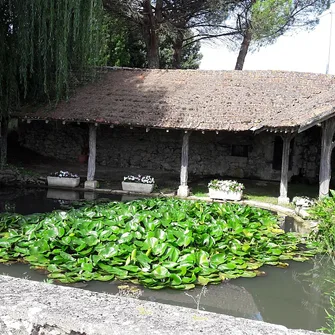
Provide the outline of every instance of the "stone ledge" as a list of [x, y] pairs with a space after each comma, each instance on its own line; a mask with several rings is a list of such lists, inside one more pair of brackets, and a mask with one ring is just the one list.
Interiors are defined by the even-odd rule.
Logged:
[[14, 278], [0, 275], [0, 335], [86, 335], [153, 334], [161, 335], [180, 334], [184, 335], [191, 334], [259, 335], [311, 335], [319, 333], [302, 330], [290, 330], [283, 326], [206, 312], [201, 312], [187, 308], [98, 293], [72, 288]]

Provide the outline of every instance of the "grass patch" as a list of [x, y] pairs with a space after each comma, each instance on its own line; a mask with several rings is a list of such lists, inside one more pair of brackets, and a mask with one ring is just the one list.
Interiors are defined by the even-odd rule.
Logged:
[[[246, 180], [237, 180], [245, 185], [245, 189], [242, 195], [244, 199], [263, 202], [271, 204], [278, 204], [279, 190], [279, 182], [266, 181]], [[318, 198], [318, 185], [296, 184], [289, 184], [288, 189], [288, 195], [291, 199], [296, 196], [307, 196], [313, 198]], [[200, 180], [194, 182], [190, 184], [192, 195], [199, 197], [208, 197], [208, 184], [210, 180], [209, 178], [206, 179]], [[289, 204], [284, 207], [293, 208], [292, 204]]]
[[191, 187], [191, 191], [192, 195], [196, 196], [197, 197], [208, 197], [208, 189], [207, 184], [205, 185], [201, 183], [197, 184], [196, 184], [192, 186]]

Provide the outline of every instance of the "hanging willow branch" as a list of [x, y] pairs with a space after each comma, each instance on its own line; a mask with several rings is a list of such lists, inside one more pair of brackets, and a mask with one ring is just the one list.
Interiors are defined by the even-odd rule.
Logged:
[[72, 80], [81, 81], [88, 73], [88, 69], [94, 69], [101, 61], [103, 40], [103, 8], [100, 0], [0, 0], [0, 39], [5, 47], [0, 47], [0, 121], [10, 115], [10, 111], [17, 108], [19, 104], [25, 101], [58, 100], [68, 94]]
[[7, 128], [10, 113], [22, 104], [27, 102], [30, 104], [43, 101], [58, 100], [68, 95], [71, 84], [80, 82], [93, 72], [97, 65], [101, 65], [105, 46], [104, 31], [104, 17], [102, 0], [0, 0], [0, 131], [0, 169], [4, 166], [7, 156]]

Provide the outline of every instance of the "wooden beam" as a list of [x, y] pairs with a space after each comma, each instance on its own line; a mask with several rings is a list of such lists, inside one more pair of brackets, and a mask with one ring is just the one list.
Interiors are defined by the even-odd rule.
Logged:
[[333, 139], [335, 132], [335, 118], [324, 121], [322, 124], [322, 128], [321, 151], [320, 167], [319, 178], [319, 197], [321, 198], [327, 196], [329, 193], [329, 188], [331, 177], [331, 158], [332, 152], [335, 146], [335, 142]]
[[281, 171], [280, 191], [280, 195], [278, 199], [278, 203], [281, 204], [285, 204], [289, 203], [288, 192], [288, 179], [289, 161], [290, 147], [290, 143], [292, 139], [294, 136], [294, 134], [290, 134], [286, 133], [281, 135], [283, 142], [282, 162]]
[[335, 108], [331, 108], [330, 110], [328, 107], [326, 111], [311, 119], [307, 122], [299, 126], [298, 134], [316, 125], [334, 117], [335, 113]]
[[95, 176], [96, 162], [96, 136], [97, 128], [94, 124], [90, 124], [89, 127], [89, 156], [88, 163], [87, 180], [89, 181], [93, 181]]
[[183, 137], [182, 148], [181, 164], [180, 179], [180, 185], [178, 189], [178, 196], [185, 197], [189, 196], [188, 179], [188, 165], [189, 145], [189, 138], [191, 134], [191, 132], [186, 132], [188, 133], [184, 133]]

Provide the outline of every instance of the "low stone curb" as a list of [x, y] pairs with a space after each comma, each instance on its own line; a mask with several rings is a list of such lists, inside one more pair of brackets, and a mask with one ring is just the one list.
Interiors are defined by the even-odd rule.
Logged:
[[0, 275], [0, 335], [106, 335], [155, 334], [160, 335], [169, 334], [210, 334], [243, 335], [311, 335], [318, 333], [302, 330], [292, 330], [283, 326], [207, 312], [202, 312], [187, 308], [98, 293], [72, 288], [14, 278]]

